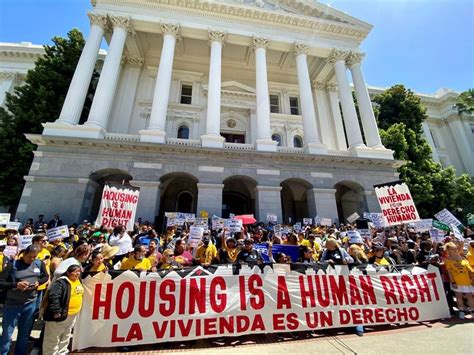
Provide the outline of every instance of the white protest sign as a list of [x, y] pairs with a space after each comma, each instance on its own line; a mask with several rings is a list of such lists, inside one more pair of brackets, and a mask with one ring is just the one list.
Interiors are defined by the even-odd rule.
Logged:
[[371, 233], [370, 230], [366, 229], [360, 229], [359, 232], [362, 238], [367, 239], [371, 237]]
[[48, 229], [47, 232], [47, 236], [49, 241], [55, 241], [53, 240], [68, 238], [69, 236], [69, 232], [68, 227], [67, 225], [63, 225], [55, 228]]
[[[185, 214], [184, 219], [185, 217], [185, 222], [190, 223], [195, 222], [196, 216], [195, 218], [195, 214]], [[206, 220], [207, 222], [207, 219]]]
[[445, 208], [446, 209], [444, 209], [436, 214], [435, 213], [435, 218], [444, 223], [448, 225], [450, 225], [452, 224], [456, 226], [462, 225], [462, 224], [450, 211]]
[[170, 218], [175, 218], [177, 217], [177, 213], [175, 212], [165, 212], [165, 217]]
[[225, 219], [222, 218], [214, 215], [212, 218], [212, 230], [216, 230], [223, 229], [225, 224]]
[[8, 229], [12, 229], [18, 231], [20, 229], [21, 225], [21, 223], [19, 222], [9, 222], [7, 223], [5, 228]]
[[347, 221], [350, 223], [352, 223], [360, 217], [360, 215], [356, 212], [355, 212], [352, 214], [348, 217], [347, 216]]
[[204, 229], [205, 228], [192, 226], [191, 225], [188, 239], [190, 246], [194, 247], [198, 247], [197, 246], [202, 239], [204, 233]]
[[134, 229], [135, 217], [140, 192], [140, 188], [129, 185], [106, 183], [103, 189], [101, 202], [98, 215], [96, 220], [96, 224], [108, 228], [112, 228], [123, 224], [129, 232]]
[[457, 226], [453, 224], [451, 224], [450, 227], [453, 233], [455, 238], [460, 241], [464, 241], [464, 237], [463, 236], [460, 232]]
[[332, 226], [332, 219], [330, 218], [321, 218], [320, 224], [323, 226]]
[[207, 230], [208, 228], [208, 219], [206, 218], [195, 218], [194, 225], [196, 227], [201, 227]]
[[433, 228], [429, 230], [429, 233], [432, 240], [438, 243], [443, 242], [444, 238], [445, 238], [444, 234], [441, 230], [434, 228]]
[[273, 227], [274, 233], [274, 235], [281, 238], [282, 234], [282, 231], [283, 229], [281, 225], [276, 225]]
[[9, 223], [10, 222], [10, 218], [11, 214], [9, 213], [0, 213], [0, 225], [5, 225]]
[[277, 215], [272, 213], [267, 213], [267, 222], [272, 222], [276, 223], [277, 221]]
[[377, 198], [382, 211], [383, 217], [387, 226], [392, 226], [406, 223], [415, 222], [420, 220], [416, 207], [410, 193], [408, 186], [402, 181], [397, 181], [374, 186]]
[[372, 213], [364, 212], [363, 215], [363, 217], [370, 220], [375, 228], [379, 229], [380, 228], [384, 228], [385, 226], [385, 222], [382, 213]]
[[299, 223], [295, 223], [293, 226], [293, 229], [297, 232], [299, 233], [302, 229], [302, 226], [300, 222], [297, 222]]
[[242, 229], [243, 223], [242, 225], [242, 220], [238, 219], [229, 219], [225, 220], [225, 227], [227, 227], [228, 228], [230, 233], [240, 232]]
[[19, 238], [19, 244], [20, 250], [24, 250], [25, 249], [30, 245], [32, 244], [32, 239], [34, 235], [20, 235]]
[[417, 232], [425, 232], [430, 230], [431, 228], [432, 230], [432, 223], [433, 219], [420, 219], [422, 220], [413, 223], [415, 228]]
[[311, 225], [312, 223], [312, 218], [303, 218], [303, 225]]
[[6, 246], [3, 252], [4, 255], [10, 257], [8, 258], [12, 258], [17, 255], [18, 249], [18, 247], [16, 246]]

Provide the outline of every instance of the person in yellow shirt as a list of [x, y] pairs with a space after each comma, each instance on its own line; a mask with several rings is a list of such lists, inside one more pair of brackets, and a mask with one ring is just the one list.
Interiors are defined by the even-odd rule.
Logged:
[[54, 282], [49, 291], [48, 299], [48, 303], [43, 316], [46, 323], [42, 350], [43, 354], [63, 354], [68, 353], [68, 345], [77, 316], [82, 306], [84, 290], [80, 280], [81, 268], [79, 265], [70, 265], [66, 272], [66, 276], [61, 277]]
[[372, 243], [372, 256], [368, 259], [369, 264], [373, 264], [381, 266], [386, 266], [395, 264], [394, 263], [394, 261], [389, 257], [384, 256], [385, 250], [384, 246], [382, 244], [378, 243], [374, 243], [373, 245]]
[[235, 238], [230, 238], [230, 237], [226, 239], [225, 235], [227, 228], [223, 228], [221, 236], [221, 244], [222, 246], [219, 253], [218, 257], [221, 264], [228, 264], [235, 263], [240, 250], [237, 246], [237, 242]]
[[466, 256], [466, 258], [468, 261], [470, 266], [474, 269], [474, 239], [473, 239], [469, 241], [468, 252]]
[[134, 247], [132, 255], [123, 259], [119, 270], [137, 270], [144, 271], [149, 270], [156, 271], [156, 267], [155, 270], [152, 270], [152, 266], [150, 260], [145, 257], [146, 251], [145, 247], [141, 245], [138, 245]]
[[206, 266], [210, 265], [214, 260], [217, 256], [217, 250], [215, 246], [216, 245], [211, 244], [210, 241], [209, 237], [204, 236], [202, 240], [202, 245], [198, 247], [195, 258], [202, 264]]
[[464, 300], [466, 300], [470, 308], [474, 308], [474, 272], [467, 259], [462, 257], [459, 253], [457, 245], [452, 242], [448, 242], [445, 247], [448, 256], [445, 262], [445, 266], [449, 276], [452, 286], [452, 290], [454, 291], [459, 310], [458, 317], [463, 320], [465, 316], [464, 305]]
[[100, 250], [97, 250], [97, 249], [92, 252], [90, 260], [90, 264], [84, 269], [84, 272], [105, 272], [109, 269], [108, 268], [104, 262], [104, 257]]

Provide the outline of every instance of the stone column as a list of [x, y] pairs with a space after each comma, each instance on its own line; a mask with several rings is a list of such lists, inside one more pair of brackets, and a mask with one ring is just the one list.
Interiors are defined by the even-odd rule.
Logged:
[[155, 217], [159, 214], [160, 194], [160, 182], [156, 181], [150, 181], [132, 180], [131, 183], [134, 186], [140, 187], [140, 195], [138, 201], [137, 210], [135, 216], [137, 220], [140, 216], [144, 222], [146, 220], [151, 223], [155, 223]]
[[84, 125], [91, 129], [91, 133], [95, 129], [97, 133], [96, 138], [103, 137], [107, 124], [115, 94], [120, 71], [122, 56], [125, 43], [127, 37], [127, 33], [133, 31], [131, 27], [130, 18], [124, 17], [117, 17], [109, 17], [113, 30], [112, 38], [110, 43], [109, 48], [100, 77], [91, 108], [87, 121]]
[[179, 35], [179, 25], [167, 24], [161, 24], [161, 29], [163, 33], [163, 45], [161, 53], [159, 67], [156, 79], [155, 88], [149, 124], [146, 130], [139, 131], [141, 141], [147, 142], [162, 143], [166, 143], [166, 134], [165, 130], [170, 88], [172, 76], [172, 71], [174, 56], [175, 45]]
[[8, 91], [9, 93], [11, 89], [17, 76], [17, 73], [13, 72], [0, 72], [0, 78], [2, 81], [0, 87], [0, 106], [3, 106], [5, 102], [6, 94]]
[[222, 193], [224, 184], [205, 183], [198, 183], [197, 186], [198, 190], [197, 213], [203, 210], [207, 211], [210, 218], [213, 215], [221, 216], [222, 212]]
[[474, 160], [470, 144], [463, 124], [460, 117], [456, 114], [447, 118], [447, 122], [450, 129], [452, 133], [454, 138], [454, 142], [457, 147], [463, 164], [466, 172], [471, 175], [474, 175]]
[[326, 84], [322, 82], [313, 82], [314, 93], [316, 110], [320, 128], [321, 140], [322, 142], [327, 148], [332, 149], [336, 149], [335, 136], [335, 129], [331, 119], [330, 111], [328, 105], [328, 101], [326, 93]]
[[432, 152], [432, 156], [434, 161], [440, 163], [440, 161], [438, 153], [437, 148], [435, 145], [433, 138], [431, 134], [431, 129], [430, 131], [429, 125], [425, 120], [422, 124], [422, 126], [425, 137], [427, 140], [431, 148]]
[[254, 36], [252, 44], [255, 51], [256, 71], [256, 94], [257, 132], [256, 149], [259, 151], [277, 151], [277, 143], [271, 139], [270, 120], [270, 106], [268, 84], [266, 58], [266, 49], [269, 43], [269, 40], [265, 38], [255, 38]]
[[378, 128], [374, 114], [371, 102], [361, 67], [361, 62], [363, 58], [363, 54], [351, 52], [346, 59], [347, 66], [350, 68], [352, 74], [353, 82], [364, 132], [366, 143], [369, 148], [384, 148], [381, 142]]
[[324, 154], [328, 151], [321, 143], [318, 133], [312, 93], [311, 85], [307, 63], [307, 53], [309, 48], [307, 45], [300, 43], [296, 43], [294, 49], [294, 53], [296, 57], [297, 72], [299, 88], [301, 110], [303, 120], [304, 140], [304, 145], [306, 153], [313, 154]]
[[374, 213], [378, 213], [381, 212], [380, 205], [378, 201], [376, 196], [375, 191], [363, 191], [362, 193], [365, 198], [365, 200], [364, 204], [366, 205], [368, 212]]
[[83, 49], [71, 82], [59, 117], [56, 121], [56, 123], [68, 124], [73, 125], [78, 124], [83, 108], [90, 84], [93, 72], [95, 67], [98, 54], [103, 37], [105, 29], [107, 25], [107, 17], [104, 15], [100, 15], [89, 13], [91, 27], [87, 40]]
[[326, 61], [334, 65], [336, 77], [339, 89], [339, 95], [342, 107], [344, 123], [345, 123], [346, 132], [349, 132], [347, 136], [349, 145], [349, 149], [359, 148], [365, 146], [362, 137], [355, 106], [353, 100], [352, 93], [346, 73], [345, 59], [348, 53], [341, 50], [335, 49]]
[[312, 197], [315, 203], [316, 215], [319, 217], [328, 218], [332, 218], [333, 222], [338, 222], [338, 215], [336, 199], [336, 189], [314, 188], [307, 192], [307, 198]]
[[206, 133], [201, 138], [203, 147], [223, 148], [225, 139], [220, 134], [221, 99], [221, 73], [222, 47], [227, 33], [215, 31], [209, 31], [209, 39], [211, 48], [208, 90], [207, 118], [206, 123]]
[[256, 217], [257, 221], [265, 221], [266, 219], [267, 213], [277, 214], [277, 219], [281, 224], [282, 218], [281, 195], [282, 186], [262, 186], [260, 185], [255, 188], [256, 190]]
[[336, 91], [337, 85], [334, 83], [327, 83], [326, 88], [329, 96], [329, 100], [332, 114], [333, 122], [334, 122], [337, 147], [338, 150], [347, 150], [347, 146], [346, 137], [343, 124], [339, 103], [339, 99]]

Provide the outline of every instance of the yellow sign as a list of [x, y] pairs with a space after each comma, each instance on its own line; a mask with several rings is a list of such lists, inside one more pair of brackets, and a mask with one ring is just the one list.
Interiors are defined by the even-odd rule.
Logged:
[[201, 210], [200, 213], [200, 217], [203, 218], [208, 218], [208, 212], [204, 210]]

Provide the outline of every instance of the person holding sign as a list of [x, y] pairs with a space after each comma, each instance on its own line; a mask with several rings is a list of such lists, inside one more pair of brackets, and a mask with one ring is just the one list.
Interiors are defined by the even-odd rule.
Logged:
[[463, 320], [465, 316], [464, 304], [464, 300], [468, 301], [468, 305], [472, 310], [474, 307], [474, 271], [466, 259], [459, 255], [458, 248], [455, 243], [450, 242], [445, 245], [448, 256], [445, 262], [445, 266], [449, 276], [453, 290], [455, 294], [459, 312], [458, 317]]
[[2, 275], [0, 282], [0, 287], [8, 289], [3, 310], [2, 331], [2, 335], [0, 339], [0, 354], [8, 354], [14, 329], [18, 325], [18, 333], [16, 345], [15, 354], [28, 354], [28, 340], [34, 319], [33, 316], [36, 308], [37, 292], [37, 287], [47, 282], [49, 279], [44, 263], [36, 258], [39, 252], [39, 247], [35, 245], [31, 245], [26, 248], [21, 258], [8, 264]]

